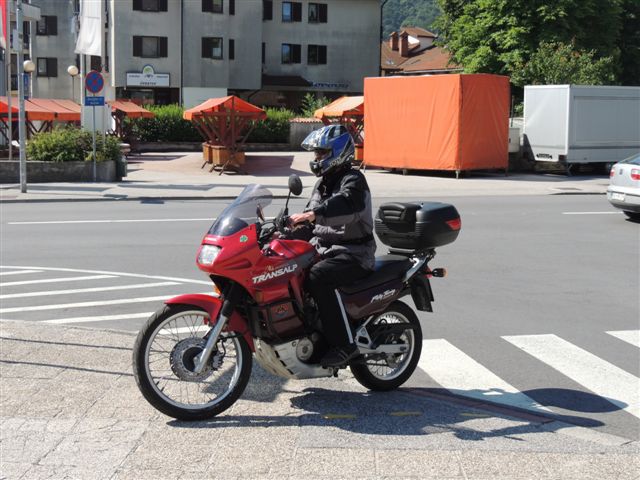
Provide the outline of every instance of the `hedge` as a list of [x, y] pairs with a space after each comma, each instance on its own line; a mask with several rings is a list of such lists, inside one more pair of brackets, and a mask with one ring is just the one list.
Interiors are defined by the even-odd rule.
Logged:
[[[155, 118], [141, 119], [127, 119], [125, 124], [131, 138], [144, 142], [199, 142], [204, 140], [191, 122], [183, 119], [183, 109], [178, 105], [167, 105], [163, 106], [144, 106], [155, 114]], [[266, 108], [267, 120], [257, 122], [255, 128], [248, 137], [247, 142], [254, 143], [287, 143], [289, 134], [289, 120], [294, 117], [294, 112], [284, 109]]]
[[[39, 133], [33, 136], [27, 143], [26, 152], [30, 160], [39, 161], [61, 162], [78, 161], [92, 161], [92, 136], [91, 132], [70, 126], [56, 127], [52, 131]], [[104, 145], [102, 135], [96, 134], [96, 161], [117, 160], [121, 158], [120, 142], [116, 137], [107, 136]]]

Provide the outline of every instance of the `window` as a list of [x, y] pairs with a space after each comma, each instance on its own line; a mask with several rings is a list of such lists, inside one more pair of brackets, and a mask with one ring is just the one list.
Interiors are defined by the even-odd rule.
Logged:
[[133, 0], [133, 11], [158, 12], [164, 12], [168, 11], [167, 4], [167, 0]]
[[37, 35], [40, 36], [57, 35], [57, 16], [41, 16], [41, 20], [37, 21]]
[[294, 2], [284, 1], [282, 4], [282, 22], [300, 22], [302, 19], [302, 4], [298, 2]]
[[93, 56], [93, 54], [90, 58], [90, 70], [101, 71], [102, 71], [101, 58], [100, 56]]
[[223, 14], [223, 0], [202, 0], [202, 12], [209, 12]]
[[309, 3], [308, 20], [309, 23], [327, 23], [327, 4]]
[[223, 39], [220, 37], [202, 37], [202, 58], [223, 59]]
[[301, 45], [297, 44], [282, 44], [282, 51], [281, 49], [282, 57], [282, 63], [285, 64], [301, 63]]
[[235, 0], [229, 0], [229, 15], [235, 15]]
[[48, 58], [39, 57], [37, 60], [37, 73], [38, 77], [57, 77], [57, 58]]
[[168, 57], [168, 52], [167, 37], [133, 36], [133, 56], [145, 58], [153, 58]]
[[308, 52], [307, 63], [310, 65], [323, 65], [327, 63], [327, 47], [323, 45], [308, 45]]
[[233, 39], [229, 39], [228, 44], [228, 57], [230, 60], [234, 60], [235, 58], [235, 40]]
[[262, 64], [265, 64], [266, 58], [266, 43], [263, 42], [262, 45]]
[[263, 20], [272, 20], [273, 18], [273, 1], [271, 0], [263, 0]]

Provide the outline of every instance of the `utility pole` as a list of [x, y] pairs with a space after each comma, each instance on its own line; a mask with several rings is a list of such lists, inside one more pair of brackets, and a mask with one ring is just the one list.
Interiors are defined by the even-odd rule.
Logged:
[[26, 154], [26, 122], [24, 97], [23, 64], [24, 60], [23, 47], [23, 21], [22, 0], [16, 0], [16, 18], [18, 38], [17, 45], [17, 70], [18, 86], [19, 108], [19, 151], [20, 189], [22, 193], [27, 193], [27, 177]]

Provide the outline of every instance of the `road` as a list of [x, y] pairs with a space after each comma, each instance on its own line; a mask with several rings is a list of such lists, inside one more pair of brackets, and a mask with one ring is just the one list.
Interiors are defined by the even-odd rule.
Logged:
[[[565, 421], [631, 439], [640, 438], [639, 340], [640, 226], [626, 220], [599, 195], [560, 195], [550, 196], [439, 198], [456, 205], [463, 218], [462, 233], [454, 244], [441, 248], [431, 266], [446, 266], [449, 276], [432, 281], [435, 295], [434, 313], [420, 313], [425, 340], [420, 367], [406, 386], [417, 389], [444, 389], [453, 393], [535, 411], [548, 411]], [[206, 277], [196, 269], [194, 261], [200, 239], [226, 202], [206, 201], [153, 201], [145, 202], [95, 202], [2, 204], [0, 276], [0, 318], [43, 321], [92, 327], [136, 330], [164, 298], [183, 292], [210, 292]], [[283, 204], [279, 200], [266, 213], [274, 215]], [[291, 210], [299, 210], [304, 202], [295, 199]]]

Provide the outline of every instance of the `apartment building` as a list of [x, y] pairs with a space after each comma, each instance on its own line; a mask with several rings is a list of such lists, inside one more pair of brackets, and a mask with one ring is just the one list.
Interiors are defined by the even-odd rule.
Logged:
[[[295, 106], [306, 92], [332, 97], [363, 92], [364, 77], [379, 75], [380, 0], [324, 0], [320, 1], [254, 0], [88, 0], [105, 2], [105, 54], [101, 57], [87, 57], [87, 66], [105, 71], [109, 87], [116, 98], [131, 98], [146, 104], [183, 103], [187, 108], [216, 95], [236, 94], [257, 104], [279, 106]], [[32, 26], [30, 53], [37, 66], [34, 79], [33, 92], [36, 97], [71, 98], [73, 79], [67, 74], [67, 67], [80, 62], [73, 52], [77, 31], [75, 18], [80, 0], [31, 0], [41, 8], [43, 19]], [[80, 99], [80, 82], [76, 80], [74, 99]]]

